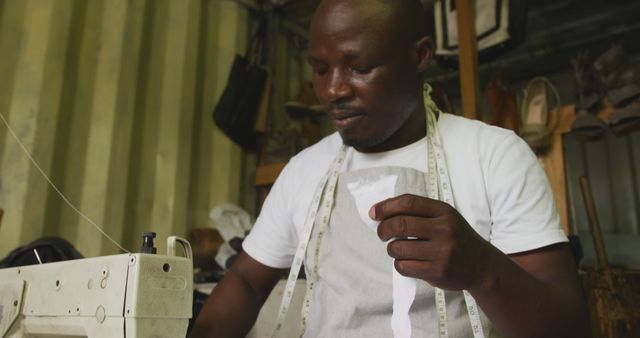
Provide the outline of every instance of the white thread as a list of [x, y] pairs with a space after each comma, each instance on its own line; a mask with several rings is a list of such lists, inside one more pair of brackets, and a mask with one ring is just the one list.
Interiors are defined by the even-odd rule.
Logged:
[[103, 229], [77, 208], [72, 204], [51, 180], [34, 159], [26, 147], [19, 138], [6, 120], [3, 114], [0, 111], [0, 117], [10, 133], [17, 142], [23, 151], [39, 172], [62, 199], [71, 208], [86, 221], [95, 227], [99, 232], [113, 243], [119, 248], [126, 253], [131, 253], [124, 248], [117, 242], [115, 240], [105, 233]]
[[39, 264], [43, 264], [39, 255], [36, 249], [34, 248], [33, 250], [37, 259], [39, 263]]

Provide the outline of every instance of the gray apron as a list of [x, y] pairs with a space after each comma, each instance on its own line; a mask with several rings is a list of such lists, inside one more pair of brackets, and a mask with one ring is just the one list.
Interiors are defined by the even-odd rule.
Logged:
[[[397, 167], [381, 167], [354, 171], [340, 174], [335, 195], [335, 200], [329, 224], [324, 233], [320, 247], [317, 285], [312, 303], [305, 337], [393, 337], [391, 326], [391, 318], [393, 305], [392, 290], [393, 259], [388, 256], [385, 243], [378, 238], [376, 232], [367, 227], [358, 214], [354, 198], [346, 185], [361, 180], [374, 181], [384, 176], [394, 175], [398, 177], [395, 186], [395, 196], [408, 193], [427, 197], [426, 174], [411, 168]], [[425, 282], [418, 281], [416, 296], [410, 312], [412, 331], [412, 337], [438, 337], [438, 318], [435, 302], [434, 288]], [[446, 295], [449, 336], [453, 338], [464, 337], [473, 337], [463, 295], [461, 291], [447, 292]], [[315, 224], [305, 258], [305, 271], [309, 277], [314, 264], [319, 224]], [[484, 331], [489, 336], [488, 319], [481, 313]]]

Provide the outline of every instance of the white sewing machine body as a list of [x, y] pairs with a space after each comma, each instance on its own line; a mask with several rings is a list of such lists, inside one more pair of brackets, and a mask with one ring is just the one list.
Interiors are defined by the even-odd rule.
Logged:
[[0, 269], [0, 337], [14, 338], [21, 337], [104, 337], [173, 338], [185, 336], [192, 311], [193, 283], [192, 259], [173, 255], [141, 254], [135, 253], [92, 258], [4, 269]]

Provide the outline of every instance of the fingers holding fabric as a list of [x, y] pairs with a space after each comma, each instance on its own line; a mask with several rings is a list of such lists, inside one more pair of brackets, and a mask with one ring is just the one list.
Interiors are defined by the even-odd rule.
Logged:
[[494, 251], [492, 246], [478, 234], [454, 208], [443, 202], [415, 195], [403, 195], [377, 203], [371, 208], [370, 215], [375, 219], [381, 221], [377, 229], [379, 238], [384, 241], [392, 240], [387, 246], [388, 255], [395, 259], [395, 266], [398, 272], [406, 276], [422, 279], [432, 285], [451, 290], [467, 289], [478, 285], [486, 276], [487, 266], [490, 265], [489, 254]]
[[433, 242], [428, 240], [410, 239], [398, 239], [390, 242], [387, 246], [387, 252], [390, 257], [399, 260], [412, 260], [431, 261], [435, 260], [438, 254], [438, 249], [435, 247]]
[[459, 260], [458, 249], [455, 248], [455, 243], [441, 243], [437, 241], [409, 239], [402, 239], [390, 242], [387, 246], [387, 251], [390, 257], [395, 258], [394, 265], [397, 271], [404, 276], [416, 278], [426, 281], [432, 285], [448, 289], [462, 289], [468, 280], [468, 276], [462, 276], [467, 274], [459, 269], [464, 267], [466, 263]]
[[447, 290], [459, 290], [464, 289], [463, 284], [455, 280], [451, 280], [450, 274], [446, 269], [447, 265], [442, 265], [432, 261], [412, 260], [394, 260], [394, 268], [403, 276], [413, 278], [420, 279], [428, 282], [432, 286], [441, 288]]
[[426, 239], [430, 239], [441, 234], [445, 230], [441, 225], [441, 220], [436, 219], [432, 219], [414, 216], [394, 216], [383, 221], [378, 225], [377, 230], [378, 237], [383, 241], [387, 241], [394, 238], [405, 238]]
[[370, 209], [369, 214], [370, 217], [375, 220], [381, 220], [400, 215], [406, 215], [422, 217], [436, 218], [447, 213], [448, 210], [454, 208], [443, 202], [425, 197], [409, 194], [405, 194], [382, 201], [376, 204]]

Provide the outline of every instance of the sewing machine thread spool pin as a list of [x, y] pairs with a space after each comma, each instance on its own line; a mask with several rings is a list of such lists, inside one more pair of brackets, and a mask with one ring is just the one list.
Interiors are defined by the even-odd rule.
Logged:
[[156, 233], [154, 232], [144, 232], [142, 236], [143, 236], [143, 241], [142, 245], [140, 249], [140, 253], [156, 254], [157, 250], [154, 246], [154, 238], [156, 237]]

